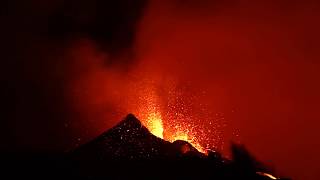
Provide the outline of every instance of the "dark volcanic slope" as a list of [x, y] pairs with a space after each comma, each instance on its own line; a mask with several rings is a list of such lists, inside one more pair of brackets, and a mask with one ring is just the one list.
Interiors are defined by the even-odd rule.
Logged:
[[[73, 156], [79, 159], [94, 160], [102, 161], [109, 160], [159, 160], [170, 159], [187, 156], [195, 156], [200, 158], [204, 156], [188, 143], [184, 141], [177, 141], [173, 143], [168, 142], [151, 134], [146, 127], [144, 127], [138, 119], [134, 115], [129, 114], [126, 118], [117, 125], [90, 142], [80, 147], [73, 152], [72, 156]], [[186, 153], [182, 153], [180, 152], [186, 149], [190, 150]]]
[[107, 179], [158, 179], [189, 178], [197, 179], [201, 178], [220, 179], [271, 179], [261, 173], [268, 171], [261, 164], [254, 160], [246, 150], [241, 146], [233, 145], [232, 149], [234, 157], [233, 161], [225, 159], [218, 153], [214, 152], [209, 152], [208, 156], [199, 152], [187, 142], [183, 141], [177, 141], [173, 143], [168, 142], [157, 137], [152, 134], [143, 126], [139, 120], [132, 115], [128, 115], [126, 118], [113, 128], [107, 131], [95, 139], [71, 152], [68, 157], [71, 159], [73, 176], [76, 177], [94, 179], [100, 178]]

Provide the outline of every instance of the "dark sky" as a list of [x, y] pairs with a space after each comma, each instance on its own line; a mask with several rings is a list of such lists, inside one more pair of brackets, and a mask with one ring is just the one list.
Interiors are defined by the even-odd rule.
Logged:
[[[191, 1], [159, 1], [129, 0], [106, 1], [102, 0], [51, 0], [47, 1], [35, 0], [24, 1], [6, 0], [0, 3], [1, 71], [1, 87], [2, 119], [0, 127], [1, 149], [11, 151], [65, 151], [94, 137], [117, 122], [129, 109], [123, 100], [131, 96], [136, 97], [128, 89], [135, 89], [128, 84], [136, 82], [145, 83], [138, 78], [157, 79], [156, 86], [163, 94], [168, 88], [169, 81], [174, 80], [178, 89], [188, 89], [186, 94], [194, 94], [203, 90], [207, 95], [196, 100], [207, 105], [209, 112], [215, 114], [222, 114], [227, 123], [225, 143], [234, 138], [234, 134], [259, 158], [276, 167], [279, 172], [297, 179], [317, 179], [320, 146], [318, 142], [319, 135], [320, 69], [320, 39], [319, 32], [320, 6], [317, 1], [258, 1]], [[182, 95], [181, 99], [189, 99], [188, 95]], [[185, 88], [186, 83], [191, 87]]]
[[[66, 49], [75, 41], [84, 38], [94, 41], [98, 47], [114, 56], [124, 51], [129, 54], [134, 39], [135, 25], [142, 12], [145, 2], [128, 0], [112, 1], [95, 0], [95, 1], [78, 0], [62, 1], [57, 0], [45, 1], [32, 0], [28, 1], [1, 1], [1, 50], [2, 96], [3, 110], [5, 117], [1, 127], [2, 137], [5, 143], [0, 144], [14, 150], [29, 149], [35, 149], [60, 150], [67, 147], [70, 142], [69, 131], [64, 131], [70, 111], [66, 106], [64, 95], [64, 87], [68, 79], [66, 69], [68, 61], [65, 57]], [[116, 62], [110, 57], [105, 65], [122, 64], [129, 64], [128, 58]]]

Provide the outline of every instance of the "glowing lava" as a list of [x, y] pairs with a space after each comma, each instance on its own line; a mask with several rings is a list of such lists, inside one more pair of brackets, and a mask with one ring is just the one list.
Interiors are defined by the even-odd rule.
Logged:
[[145, 80], [141, 79], [137, 79], [137, 83], [130, 85], [132, 91], [133, 91], [132, 95], [133, 99], [127, 103], [133, 108], [129, 112], [133, 112], [147, 129], [154, 135], [167, 141], [172, 142], [179, 140], [185, 141], [189, 143], [200, 152], [207, 154], [207, 149], [215, 149], [221, 139], [219, 132], [219, 119], [212, 115], [204, 103], [199, 103], [202, 94], [199, 94], [200, 91], [194, 92], [184, 88], [180, 89], [175, 85], [174, 81], [165, 87], [160, 87], [156, 84], [156, 80], [153, 81], [148, 78]]
[[200, 152], [207, 154], [205, 148], [201, 146], [196, 137], [191, 135], [191, 133], [189, 129], [184, 129], [180, 126], [175, 126], [175, 130], [171, 132], [169, 130], [165, 132], [162, 120], [161, 114], [158, 112], [151, 112], [147, 117], [146, 122], [144, 122], [144, 125], [148, 128], [151, 133], [158, 137], [168, 141], [173, 142], [177, 140], [181, 140], [185, 141], [189, 143]]
[[172, 134], [168, 136], [166, 136], [165, 140], [172, 142], [176, 141], [177, 140], [181, 140], [185, 141], [189, 143], [200, 152], [204, 153], [206, 154], [207, 152], [205, 148], [201, 146], [199, 142], [198, 142], [196, 137], [189, 134], [187, 133], [189, 132], [188, 129], [184, 130], [181, 128], [182, 129], [178, 130]]
[[163, 132], [164, 132], [162, 120], [161, 115], [160, 113], [153, 112], [148, 115], [146, 125], [150, 132], [156, 136], [163, 139]]

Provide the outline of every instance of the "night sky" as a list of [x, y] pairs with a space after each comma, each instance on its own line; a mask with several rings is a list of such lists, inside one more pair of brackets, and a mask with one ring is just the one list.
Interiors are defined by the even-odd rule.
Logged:
[[[175, 83], [175, 92], [184, 92], [179, 95], [187, 108], [189, 94], [203, 94], [190, 103], [190, 111], [198, 117], [207, 117], [212, 114], [222, 120], [216, 125], [226, 124], [219, 129], [224, 135], [221, 149], [225, 150], [231, 140], [238, 141], [246, 145], [252, 153], [282, 174], [298, 179], [317, 179], [320, 146], [319, 142], [320, 72], [320, 24], [320, 4], [316, 1], [270, 1], [264, 0], [257, 2], [235, 0], [227, 1], [220, 0], [214, 1], [179, 0], [167, 1], [127, 0], [108, 1], [100, 0], [50, 0], [46, 1], [32, 0], [22, 2], [17, 0], [6, 0], [0, 2], [1, 70], [1, 85], [2, 119], [0, 127], [1, 150], [12, 152], [64, 152], [95, 137], [115, 124], [128, 113], [135, 110], [131, 107], [139, 103], [131, 89], [142, 90], [131, 85], [140, 83], [144, 85], [153, 79], [162, 104], [168, 103], [170, 98], [171, 82]], [[197, 109], [198, 104], [205, 105], [207, 114]], [[211, 120], [203, 119], [198, 124], [208, 124]]]

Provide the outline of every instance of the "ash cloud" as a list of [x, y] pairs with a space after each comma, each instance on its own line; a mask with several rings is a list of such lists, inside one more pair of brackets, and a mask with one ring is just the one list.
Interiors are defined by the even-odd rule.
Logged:
[[[201, 102], [206, 102], [214, 113], [222, 113], [227, 120], [228, 126], [225, 132], [227, 137], [235, 138], [231, 135], [235, 128], [239, 130], [240, 140], [262, 159], [272, 159], [272, 163], [284, 167], [282, 172], [289, 174], [298, 179], [316, 179], [316, 160], [312, 160], [315, 154], [315, 150], [320, 148], [314, 144], [313, 138], [319, 136], [315, 127], [319, 116], [316, 112], [319, 96], [317, 92], [320, 87], [315, 83], [319, 76], [319, 65], [316, 61], [319, 57], [319, 26], [316, 22], [319, 17], [319, 3], [312, 1], [279, 2], [271, 1], [234, 1], [228, 3], [221, 1], [201, 3], [196, 5], [189, 1], [191, 5], [181, 6], [177, 3], [155, 2], [150, 8], [142, 22], [142, 26], [138, 33], [137, 48], [139, 59], [143, 59], [144, 67], [156, 68], [161, 77], [173, 77], [178, 78], [181, 85], [189, 83], [191, 92], [202, 90], [207, 91], [206, 98]], [[295, 163], [297, 159], [309, 165], [305, 170], [300, 163]], [[308, 151], [310, 156], [305, 157]], [[304, 155], [304, 160], [300, 159]]]

